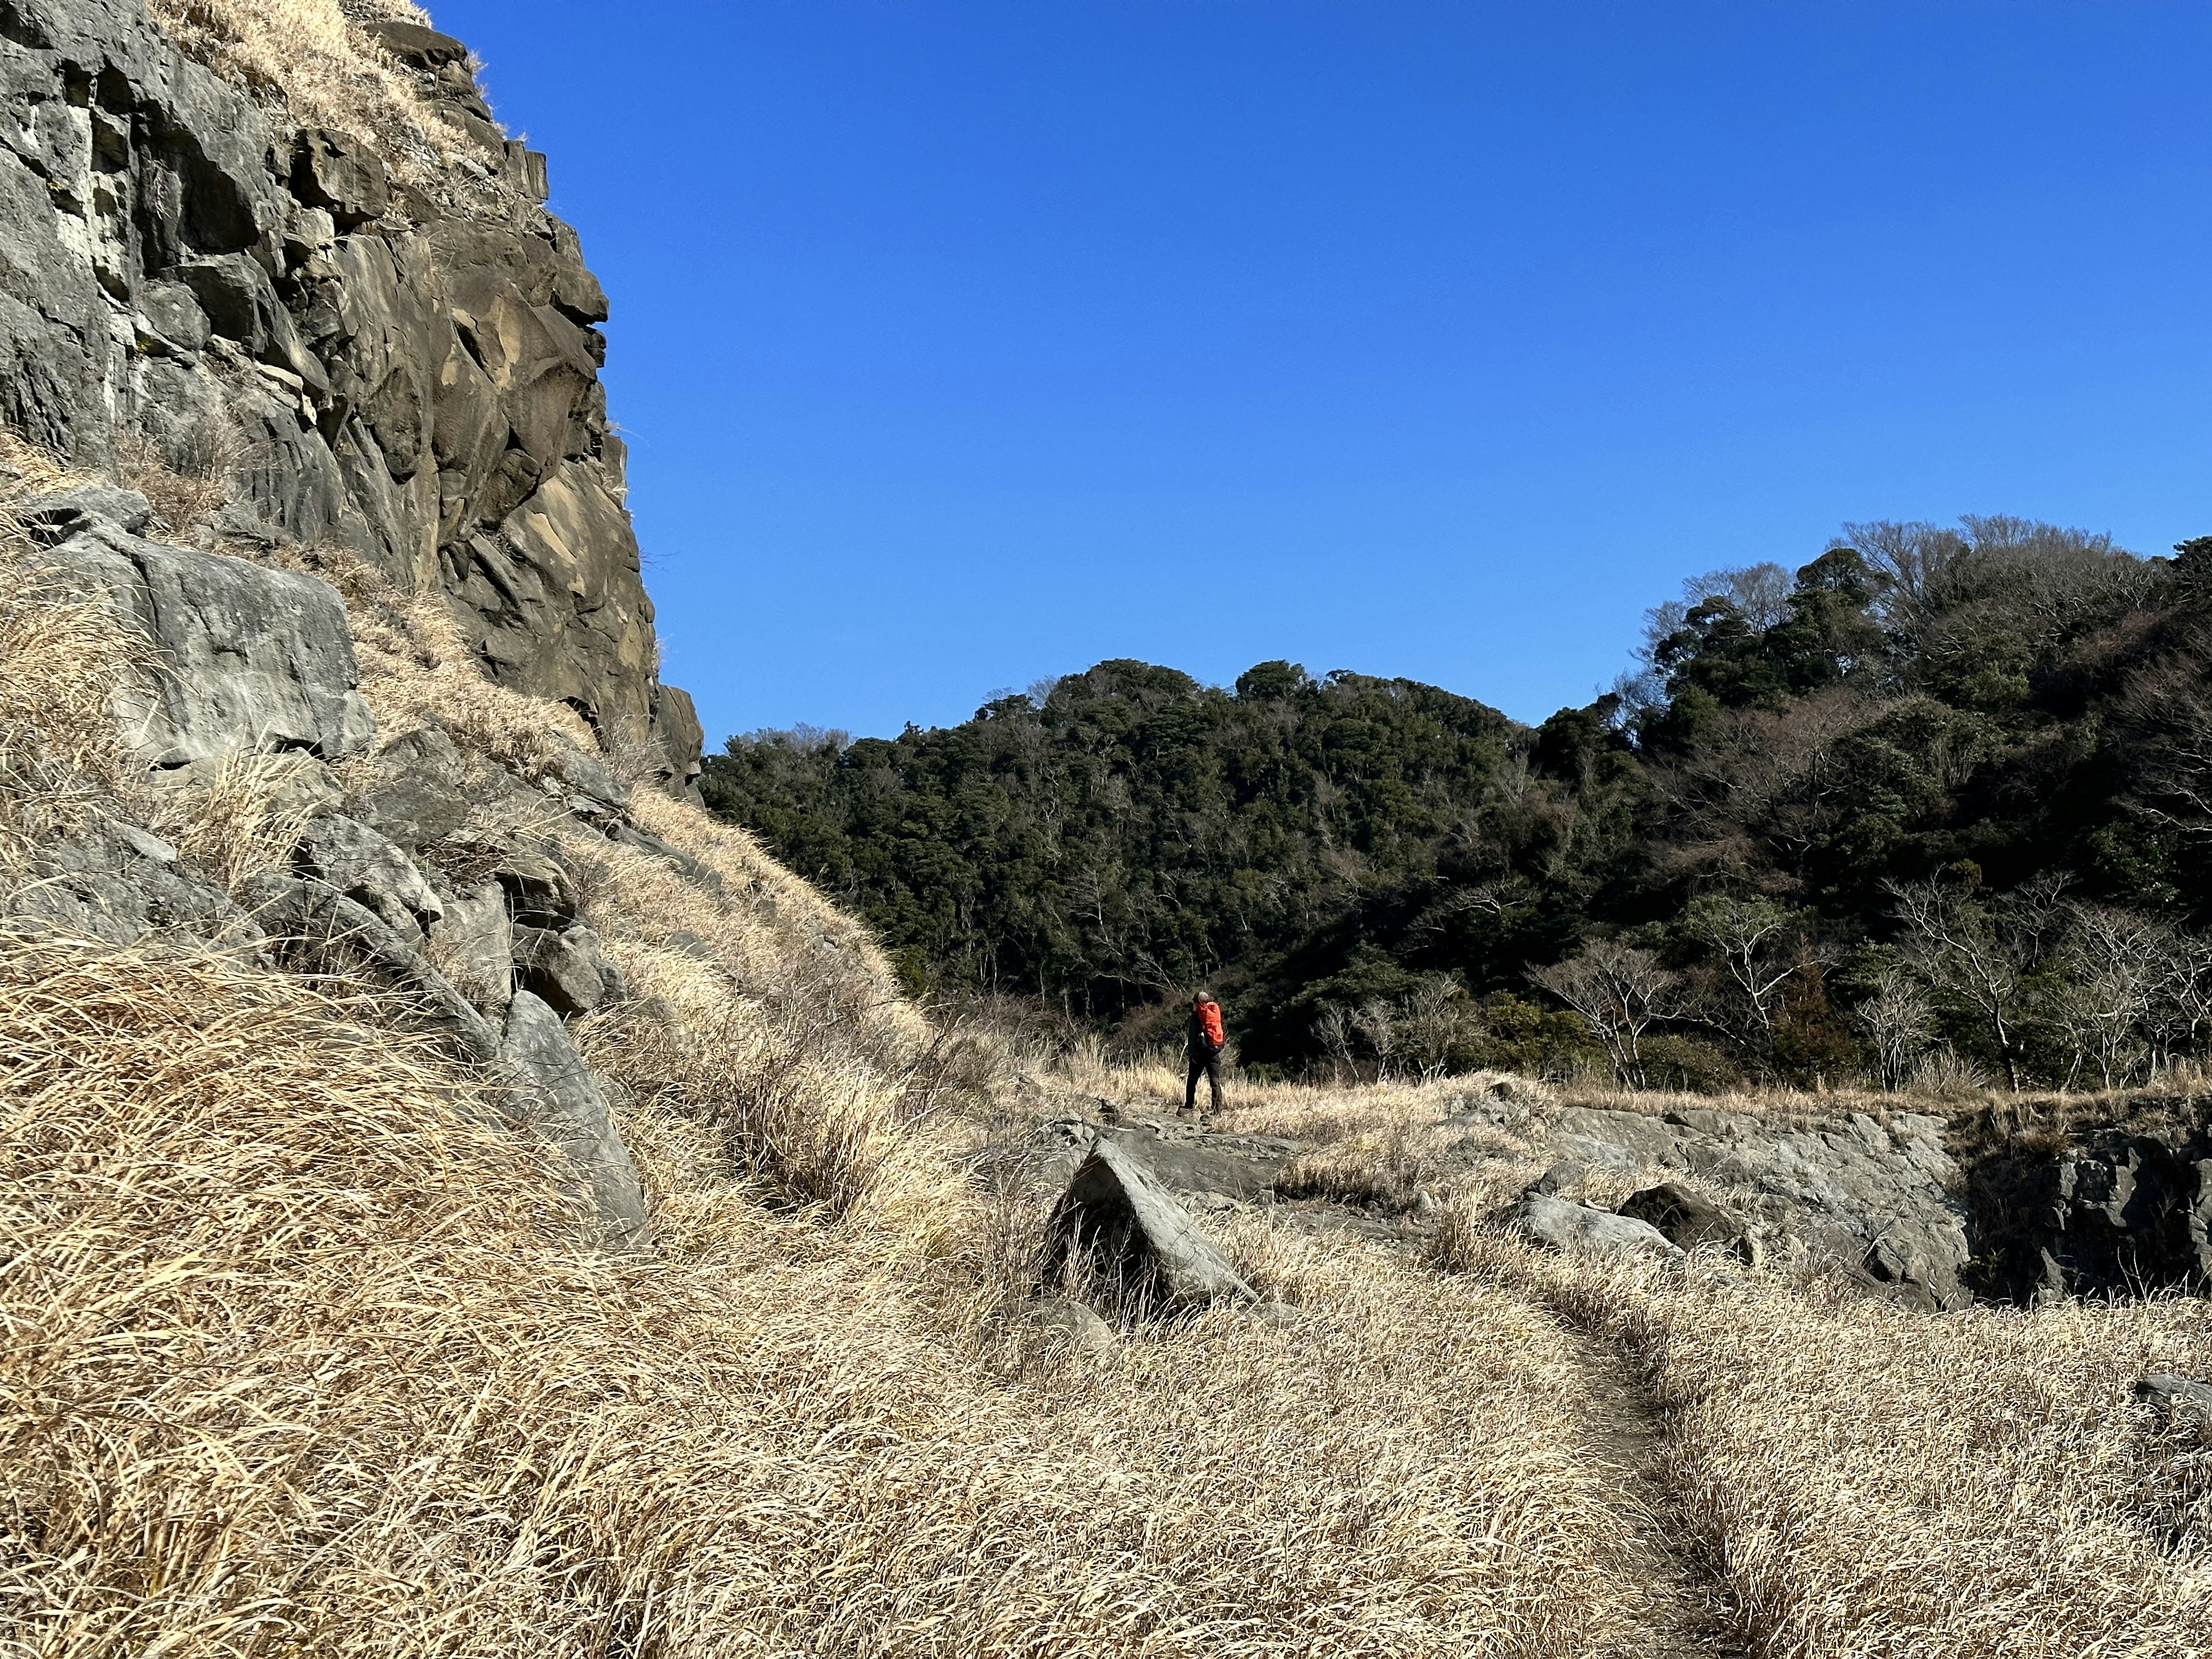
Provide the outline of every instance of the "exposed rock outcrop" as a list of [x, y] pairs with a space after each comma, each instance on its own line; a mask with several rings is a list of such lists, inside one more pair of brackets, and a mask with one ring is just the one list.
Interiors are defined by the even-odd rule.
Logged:
[[1969, 1185], [1979, 1244], [1991, 1265], [1988, 1291], [2023, 1303], [2069, 1294], [2136, 1295], [2162, 1289], [2212, 1290], [2212, 1116], [2200, 1105], [2149, 1121], [2118, 1124], [2087, 1132], [2059, 1147], [2014, 1145], [1975, 1166]]
[[[348, 546], [405, 591], [442, 594], [495, 679], [575, 708], [611, 750], [660, 754], [659, 775], [679, 791], [696, 775], [700, 732], [687, 697], [657, 681], [653, 616], [626, 508], [623, 446], [609, 427], [599, 373], [608, 305], [569, 228], [545, 211], [545, 160], [501, 135], [470, 76], [462, 44], [411, 24], [369, 25], [420, 92], [425, 137], [404, 179], [362, 137], [319, 125], [298, 130], [176, 49], [135, 0], [0, 0], [0, 421], [94, 473], [147, 453], [229, 499], [202, 522], [158, 525], [143, 497], [46, 503], [40, 521], [58, 533], [107, 525], [73, 555], [145, 596], [204, 568], [143, 550], [142, 530], [202, 544], [291, 538]], [[295, 737], [356, 750], [367, 738], [359, 723], [326, 708]], [[175, 722], [171, 747], [194, 752], [200, 733]], [[306, 711], [269, 708], [278, 726]]]
[[1668, 1259], [1680, 1258], [1685, 1252], [1649, 1222], [1576, 1203], [1533, 1189], [1524, 1194], [1514, 1214], [1515, 1225], [1534, 1241], [1556, 1249], [1600, 1255], [1648, 1255]]
[[1973, 1299], [1960, 1275], [1970, 1260], [1969, 1212], [1957, 1193], [1962, 1174], [1943, 1146], [1940, 1119], [1899, 1113], [1883, 1124], [1862, 1113], [1819, 1127], [1786, 1127], [1744, 1114], [1693, 1109], [1659, 1116], [1573, 1107], [1543, 1123], [1523, 1122], [1542, 1147], [1593, 1168], [1632, 1176], [1682, 1171], [1730, 1190], [1752, 1248], [1777, 1247], [1833, 1263], [1886, 1297], [1928, 1310], [1963, 1308]]

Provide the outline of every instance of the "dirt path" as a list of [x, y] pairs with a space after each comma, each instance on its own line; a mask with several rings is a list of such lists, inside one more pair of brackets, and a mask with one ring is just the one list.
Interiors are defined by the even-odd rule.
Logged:
[[[1733, 1600], [1706, 1545], [1693, 1534], [1665, 1465], [1666, 1422], [1659, 1404], [1630, 1364], [1601, 1338], [1546, 1307], [1583, 1383], [1585, 1452], [1631, 1533], [1623, 1575], [1639, 1604], [1620, 1610], [1636, 1635], [1617, 1652], [1627, 1659], [1748, 1659], [1750, 1649], [1736, 1633]], [[1299, 1146], [1295, 1141], [1216, 1133], [1163, 1113], [1119, 1111], [1100, 1127], [1152, 1137], [1142, 1144], [1148, 1164], [1187, 1200], [1203, 1212], [1231, 1193], [1248, 1196], [1265, 1190]], [[1273, 1212], [1282, 1221], [1306, 1230], [1334, 1231], [1408, 1250], [1419, 1249], [1435, 1224], [1422, 1216], [1382, 1217], [1334, 1200], [1301, 1199], [1274, 1203]]]
[[1637, 1615], [1644, 1632], [1633, 1650], [1643, 1659], [1746, 1659], [1750, 1649], [1735, 1633], [1733, 1602], [1706, 1547], [1692, 1534], [1664, 1466], [1666, 1430], [1663, 1413], [1628, 1364], [1603, 1341], [1562, 1321], [1562, 1328], [1588, 1387], [1592, 1406], [1585, 1419], [1586, 1446], [1592, 1462], [1608, 1473], [1622, 1517], [1632, 1528], [1627, 1577], [1638, 1586], [1646, 1603]]

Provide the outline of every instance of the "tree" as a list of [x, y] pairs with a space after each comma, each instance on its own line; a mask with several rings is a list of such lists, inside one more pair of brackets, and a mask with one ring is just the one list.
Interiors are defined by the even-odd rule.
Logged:
[[1611, 1056], [1617, 1074], [1628, 1082], [1641, 1082], [1642, 1043], [1653, 1025], [1678, 1015], [1680, 975], [1662, 965], [1655, 952], [1609, 939], [1596, 939], [1568, 961], [1531, 970], [1528, 977], [1581, 1015]]
[[2021, 1087], [2020, 1026], [2030, 999], [2028, 977], [2040, 958], [2056, 908], [2057, 884], [2037, 883], [1996, 906], [1984, 904], [1972, 895], [1975, 876], [1968, 872], [1962, 880], [1887, 884], [1902, 933], [1905, 960], [1929, 984], [1973, 1009], [1995, 1048], [2010, 1088]]
[[1795, 948], [1801, 943], [1802, 925], [1796, 914], [1767, 899], [1710, 895], [1693, 902], [1685, 913], [1684, 929], [1717, 954], [1739, 1006], [1736, 1035], [1755, 1046], [1770, 1039], [1788, 982], [1816, 958], [1812, 953]]
[[1874, 1049], [1881, 1087], [1893, 1091], [1905, 1085], [1915, 1065], [1935, 1041], [1935, 1010], [1923, 987], [1909, 974], [1893, 965], [1882, 969], [1876, 976], [1872, 994], [1858, 1005], [1855, 1013]]

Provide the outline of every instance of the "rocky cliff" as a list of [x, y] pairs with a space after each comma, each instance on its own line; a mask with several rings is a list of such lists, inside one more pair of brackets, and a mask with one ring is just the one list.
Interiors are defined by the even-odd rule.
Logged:
[[86, 473], [170, 484], [149, 489], [167, 539], [211, 548], [293, 541], [351, 549], [404, 592], [441, 597], [494, 680], [575, 709], [606, 750], [680, 793], [696, 775], [701, 734], [686, 694], [659, 683], [651, 607], [624, 500], [624, 447], [610, 428], [600, 380], [608, 304], [569, 228], [546, 210], [546, 159], [507, 139], [490, 117], [463, 45], [389, 8], [348, 7], [358, 74], [403, 103], [356, 131], [300, 117], [276, 87], [248, 90], [188, 55], [138, 0], [0, 0], [0, 420]]

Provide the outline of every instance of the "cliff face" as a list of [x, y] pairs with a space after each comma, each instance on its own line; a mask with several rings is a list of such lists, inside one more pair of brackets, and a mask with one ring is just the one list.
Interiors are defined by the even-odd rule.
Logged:
[[442, 593], [487, 672], [502, 685], [568, 703], [614, 752], [682, 793], [696, 774], [701, 733], [686, 694], [659, 683], [653, 614], [624, 500], [624, 456], [599, 379], [608, 306], [570, 228], [547, 212], [545, 158], [504, 138], [475, 85], [462, 43], [400, 18], [363, 16], [364, 46], [419, 100], [422, 140], [405, 153], [331, 125], [295, 126], [182, 52], [137, 0], [0, 0], [0, 419], [85, 471], [153, 472], [201, 486], [163, 529], [171, 539], [212, 547], [290, 539], [349, 547], [405, 592]]

